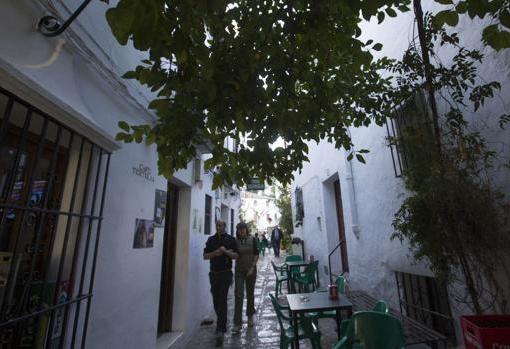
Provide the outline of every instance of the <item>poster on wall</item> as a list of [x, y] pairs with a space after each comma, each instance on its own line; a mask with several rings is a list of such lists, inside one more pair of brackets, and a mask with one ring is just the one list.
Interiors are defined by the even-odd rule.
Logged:
[[154, 241], [154, 221], [150, 220], [142, 219], [136, 219], [133, 248], [137, 249], [144, 248], [152, 248]]
[[154, 221], [154, 226], [157, 227], [164, 227], [165, 223], [166, 208], [167, 202], [167, 195], [166, 191], [156, 189], [155, 194], [155, 198]]

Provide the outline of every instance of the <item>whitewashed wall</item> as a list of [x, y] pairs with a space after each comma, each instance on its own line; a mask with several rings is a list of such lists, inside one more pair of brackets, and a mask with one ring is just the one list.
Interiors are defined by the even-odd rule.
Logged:
[[279, 224], [280, 214], [279, 210], [276, 205], [276, 198], [273, 196], [268, 196], [271, 194], [262, 194], [244, 191], [241, 194], [242, 200], [241, 209], [244, 214], [244, 218], [246, 222], [253, 221], [255, 224], [258, 231], [266, 232], [277, 224]]
[[[333, 190], [330, 184], [336, 177], [340, 178], [350, 272], [348, 278], [353, 288], [361, 288], [396, 305], [398, 299], [394, 270], [423, 275], [433, 276], [424, 263], [415, 263], [410, 259], [407, 244], [389, 240], [392, 233], [391, 223], [394, 214], [398, 209], [405, 192], [402, 179], [395, 177], [390, 150], [386, 145], [386, 128], [373, 125], [367, 128], [350, 129], [356, 149], [369, 149], [370, 153], [365, 156], [366, 166], [354, 160], [350, 165], [346, 160], [345, 152], [336, 150], [328, 142], [310, 143], [310, 161], [300, 173], [296, 173], [292, 188], [292, 194], [297, 186], [303, 189], [304, 213], [303, 225], [296, 229], [296, 234], [305, 240], [306, 255], [313, 254], [323, 265], [327, 265], [327, 255], [338, 242]], [[465, 46], [481, 49], [487, 57], [480, 71], [481, 77], [487, 81], [499, 80], [503, 87], [498, 96], [488, 103], [478, 113], [489, 128], [482, 127], [482, 121], [477, 124], [490, 141], [490, 146], [504, 157], [509, 155], [508, 144], [510, 133], [497, 127], [498, 115], [509, 111], [510, 83], [510, 52], [496, 53], [480, 44], [480, 22], [462, 18], [458, 27]], [[381, 26], [373, 22], [364, 24], [364, 36], [384, 45], [379, 55], [400, 58], [413, 34], [413, 15], [409, 13], [385, 21]], [[494, 177], [494, 182], [510, 194], [510, 177], [506, 171], [500, 171]], [[338, 251], [334, 256], [333, 273], [340, 270]], [[453, 304], [453, 315], [458, 316], [463, 310]], [[444, 52], [442, 57], [446, 62], [451, 59], [450, 52]], [[426, 2], [425, 6], [433, 6], [435, 11], [442, 6]], [[318, 216], [322, 221], [322, 231], [318, 229]], [[440, 112], [445, 110], [445, 105], [439, 104]], [[293, 210], [295, 210], [295, 199], [293, 195]], [[349, 170], [352, 165], [352, 178]]]
[[[114, 140], [118, 121], [123, 120], [134, 124], [151, 123], [155, 118], [145, 109], [151, 94], [134, 82], [122, 80], [119, 76], [136, 65], [146, 55], [129, 47], [121, 47], [111, 34], [104, 17], [106, 5], [97, 1], [92, 1], [64, 36], [48, 39], [35, 30], [35, 23], [53, 5], [65, 19], [69, 14], [65, 8], [74, 9], [83, 1], [40, 1], [19, 0], [0, 2], [0, 86], [14, 93], [113, 152], [110, 168], [99, 251], [87, 342], [87, 348], [155, 348], [157, 343], [157, 329], [162, 258], [163, 228], [156, 228], [154, 247], [146, 249], [133, 249], [133, 238], [136, 218], [153, 219], [155, 189], [166, 190], [166, 180], [157, 174], [157, 156], [155, 147], [133, 144], [120, 144]], [[177, 173], [172, 181], [180, 187], [174, 314], [174, 326], [176, 331], [182, 332], [181, 341], [185, 339], [213, 309], [208, 282], [209, 263], [201, 257], [207, 236], [203, 232], [203, 227], [206, 193], [213, 197], [213, 206], [225, 205], [235, 209], [235, 225], [238, 221], [240, 202], [239, 195], [215, 200], [211, 176], [204, 174], [202, 183], [194, 183], [192, 167]], [[155, 178], [154, 183], [132, 174], [132, 168], [140, 164], [148, 166]], [[202, 220], [202, 232], [193, 231], [192, 221], [194, 209]]]

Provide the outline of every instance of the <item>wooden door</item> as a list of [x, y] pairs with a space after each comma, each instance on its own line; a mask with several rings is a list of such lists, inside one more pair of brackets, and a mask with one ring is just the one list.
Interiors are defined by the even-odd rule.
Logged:
[[335, 199], [337, 215], [337, 220], [339, 237], [340, 247], [340, 252], [342, 267], [342, 272], [349, 272], [348, 256], [347, 251], [347, 244], [345, 234], [345, 227], [344, 222], [343, 209], [341, 195], [341, 191], [339, 179], [334, 182]]
[[164, 232], [162, 267], [159, 313], [158, 326], [158, 335], [172, 331], [172, 321], [174, 294], [175, 272], [176, 250], [177, 227], [178, 205], [178, 187], [169, 183], [167, 191], [167, 205]]

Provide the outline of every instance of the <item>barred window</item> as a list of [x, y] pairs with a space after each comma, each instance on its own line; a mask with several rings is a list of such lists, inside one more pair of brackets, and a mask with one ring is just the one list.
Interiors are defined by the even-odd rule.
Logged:
[[417, 131], [421, 131], [426, 130], [428, 138], [432, 136], [430, 132], [430, 114], [427, 99], [423, 90], [419, 90], [410, 97], [404, 101], [394, 109], [392, 117], [386, 120], [387, 137], [392, 158], [395, 175], [397, 177], [401, 177], [403, 173], [409, 166], [417, 155], [415, 150], [409, 142], [409, 137], [416, 135]]
[[303, 195], [302, 188], [298, 187], [296, 187], [295, 192], [295, 206], [296, 212], [295, 214], [296, 226], [302, 225], [304, 216], [304, 208]]
[[396, 271], [395, 273], [399, 298], [400, 309], [403, 314], [427, 326], [448, 337], [452, 344], [456, 344], [455, 330], [449, 302], [448, 292], [446, 286], [438, 281], [436, 278]]
[[83, 347], [85, 342], [93, 288], [110, 156], [109, 152], [17, 97], [0, 88], [0, 311], [0, 348], [42, 348]]
[[204, 232], [207, 236], [211, 234], [212, 214], [212, 197], [206, 194], [205, 197], [205, 211], [204, 228]]

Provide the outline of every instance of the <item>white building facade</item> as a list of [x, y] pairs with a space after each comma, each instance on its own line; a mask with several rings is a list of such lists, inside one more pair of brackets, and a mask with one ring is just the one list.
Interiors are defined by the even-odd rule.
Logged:
[[241, 204], [241, 211], [243, 215], [243, 220], [247, 222], [253, 221], [258, 231], [267, 233], [269, 230], [277, 224], [279, 224], [280, 214], [278, 207], [276, 205], [276, 193], [269, 190], [255, 192], [245, 191], [241, 192], [242, 203]]
[[0, 182], [2, 199], [0, 203], [0, 329], [1, 347], [68, 348], [167, 348], [185, 341], [212, 309], [208, 278], [209, 263], [202, 258], [203, 249], [217, 219], [225, 219], [230, 234], [239, 220], [240, 196], [237, 188], [212, 189], [212, 173], [203, 173], [203, 162], [207, 157], [207, 149], [169, 181], [157, 174], [157, 155], [155, 147], [142, 144], [126, 144], [115, 141], [119, 120], [133, 124], [152, 124], [155, 119], [146, 107], [152, 94], [132, 81], [122, 80], [121, 75], [134, 68], [145, 55], [129, 46], [121, 47], [111, 34], [104, 15], [107, 5], [94, 0], [62, 35], [52, 38], [44, 36], [34, 27], [38, 20], [49, 12], [65, 20], [83, 1], [2, 1], [0, 9]]
[[[403, 179], [396, 176], [391, 151], [388, 145], [386, 126], [371, 125], [365, 128], [353, 128], [349, 130], [356, 149], [367, 149], [371, 152], [365, 155], [366, 165], [356, 161], [347, 161], [347, 152], [334, 149], [334, 145], [325, 141], [309, 143], [309, 161], [300, 173], [296, 173], [291, 190], [295, 235], [304, 239], [306, 255], [314, 255], [320, 262], [321, 278], [329, 281], [328, 254], [337, 248], [331, 257], [331, 270], [334, 275], [346, 274], [351, 289], [363, 289], [375, 297], [387, 300], [395, 309], [399, 309], [399, 301], [410, 302], [410, 295], [430, 297], [422, 305], [428, 309], [443, 313], [453, 320], [436, 327], [451, 338], [459, 340], [458, 317], [466, 311], [450, 297], [449, 302], [442, 289], [436, 282], [426, 263], [416, 263], [410, 256], [408, 246], [390, 238], [393, 232], [391, 224], [405, 194]], [[497, 126], [498, 117], [510, 107], [507, 102], [510, 95], [510, 56], [508, 52], [496, 53], [489, 49], [484, 49], [480, 41], [482, 23], [462, 17], [457, 30], [466, 47], [483, 49], [486, 57], [479, 74], [487, 81], [498, 80], [502, 85], [500, 97], [494, 98], [479, 111], [490, 126], [490, 133], [486, 134], [496, 151], [503, 151], [503, 157], [508, 156], [508, 148], [501, 149], [500, 145], [510, 139], [510, 132]], [[380, 55], [399, 59], [408, 46], [410, 37], [415, 33], [413, 13], [409, 13], [386, 19], [381, 25], [372, 22], [364, 24], [366, 37], [384, 45]], [[510, 193], [510, 177], [499, 174], [494, 177], [494, 182]], [[442, 6], [425, 1], [426, 10], [438, 11]], [[427, 287], [437, 290], [435, 295], [423, 293]], [[445, 110], [445, 106], [440, 104], [441, 112]], [[418, 318], [420, 314], [411, 314]]]

